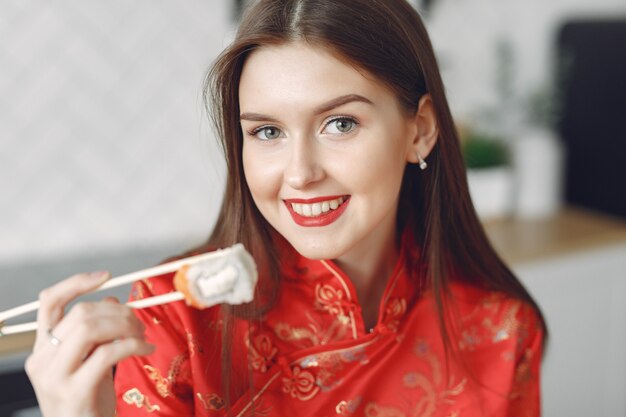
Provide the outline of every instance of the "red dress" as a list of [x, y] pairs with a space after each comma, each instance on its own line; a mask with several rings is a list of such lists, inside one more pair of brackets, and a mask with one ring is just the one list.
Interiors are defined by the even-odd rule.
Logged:
[[[454, 341], [464, 361], [447, 360], [433, 299], [428, 291], [421, 291], [419, 274], [406, 270], [404, 257], [412, 255], [403, 250], [381, 300], [378, 323], [372, 331], [365, 329], [355, 291], [350, 281], [333, 262], [306, 259], [298, 255], [294, 262], [284, 266], [280, 295], [274, 308], [260, 320], [252, 323], [242, 320], [236, 322], [233, 355], [234, 371], [251, 375], [252, 383], [240, 397], [232, 399], [232, 416], [366, 416], [370, 417], [536, 416], [540, 415], [539, 390], [539, 372], [542, 344], [542, 330], [536, 313], [530, 306], [500, 293], [486, 291], [467, 284], [453, 283], [451, 291], [460, 320]], [[136, 312], [146, 325], [148, 340], [158, 345], [156, 352], [146, 357], [133, 357], [120, 363], [116, 371], [117, 410], [118, 416], [225, 416], [224, 395], [220, 388], [221, 378], [219, 309], [197, 310], [178, 302]], [[141, 298], [173, 291], [171, 274], [135, 284], [131, 298]]]

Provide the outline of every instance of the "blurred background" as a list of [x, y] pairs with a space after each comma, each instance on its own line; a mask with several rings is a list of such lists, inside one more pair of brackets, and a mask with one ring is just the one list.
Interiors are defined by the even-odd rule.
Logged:
[[[200, 92], [206, 68], [232, 37], [242, 0], [147, 1], [3, 0], [0, 9], [0, 311], [34, 300], [41, 289], [78, 271], [110, 269], [115, 275], [146, 267], [205, 240], [215, 221], [223, 189], [224, 164], [202, 106]], [[450, 103], [461, 134], [473, 200], [497, 249], [529, 288], [546, 313], [552, 336], [543, 367], [544, 415], [592, 416], [626, 416], [626, 144], [626, 2], [620, 0], [424, 0], [412, 2], [423, 16], [437, 53]], [[38, 416], [36, 404], [22, 370], [32, 336], [0, 338], [0, 416]], [[112, 293], [124, 299], [128, 287]]]

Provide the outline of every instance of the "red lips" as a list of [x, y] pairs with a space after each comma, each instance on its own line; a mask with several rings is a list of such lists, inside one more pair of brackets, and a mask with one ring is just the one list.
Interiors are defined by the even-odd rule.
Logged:
[[[350, 200], [350, 196], [326, 196], [310, 199], [295, 199], [283, 200], [295, 223], [304, 227], [320, 227], [329, 225], [338, 219], [344, 212]], [[344, 197], [345, 201], [337, 208], [313, 217], [308, 217], [300, 215], [293, 210], [292, 203], [307, 204], [311, 204], [319, 202], [334, 200], [339, 198]]]

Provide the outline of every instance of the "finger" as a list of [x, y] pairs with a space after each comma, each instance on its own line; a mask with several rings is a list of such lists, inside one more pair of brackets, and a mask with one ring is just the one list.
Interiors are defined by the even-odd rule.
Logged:
[[133, 321], [143, 328], [143, 323], [137, 318], [132, 309], [125, 305], [105, 299], [101, 301], [86, 301], [75, 304], [66, 315], [66, 317], [59, 323], [55, 329], [55, 334], [64, 338], [73, 333], [76, 328], [82, 325], [85, 321], [108, 317], [118, 317], [127, 318]]
[[67, 304], [77, 297], [81, 295], [92, 291], [101, 285], [110, 275], [106, 272], [97, 272], [89, 274], [79, 274], [71, 277], [53, 286], [42, 291], [39, 296], [40, 306], [37, 317], [38, 328], [35, 349], [39, 347], [44, 343], [49, 343], [48, 331], [56, 326], [63, 316], [64, 310]]
[[42, 291], [39, 296], [40, 304], [38, 318], [47, 319], [47, 321], [40, 323], [46, 325], [43, 327], [54, 327], [62, 317], [65, 306], [74, 299], [82, 295], [90, 292], [102, 285], [107, 278], [111, 275], [107, 272], [80, 273], [58, 283], [57, 284]]
[[126, 338], [143, 338], [145, 327], [127, 306], [105, 301], [104, 302], [86, 303], [77, 304], [55, 330], [57, 336], [63, 341], [55, 358], [59, 373], [72, 373], [82, 365], [83, 361], [98, 345]]
[[141, 356], [148, 355], [154, 352], [155, 346], [139, 338], [129, 338], [98, 346], [92, 354], [73, 376], [74, 382], [88, 390], [93, 389], [99, 385], [103, 379], [110, 376], [111, 368], [120, 361], [133, 356]]

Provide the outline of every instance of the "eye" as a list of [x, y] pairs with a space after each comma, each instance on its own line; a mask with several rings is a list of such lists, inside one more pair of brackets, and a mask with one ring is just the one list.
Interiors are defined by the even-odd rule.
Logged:
[[253, 130], [250, 134], [256, 137], [261, 140], [269, 140], [276, 139], [281, 137], [281, 130], [274, 126], [263, 126]]
[[337, 134], [345, 134], [350, 132], [354, 130], [358, 124], [356, 120], [350, 117], [338, 117], [329, 121], [326, 125], [324, 129], [324, 133]]

